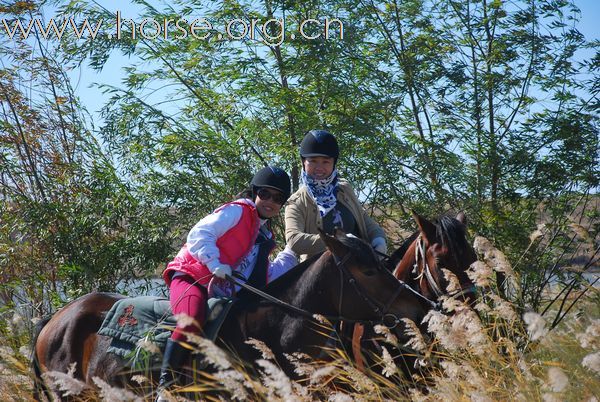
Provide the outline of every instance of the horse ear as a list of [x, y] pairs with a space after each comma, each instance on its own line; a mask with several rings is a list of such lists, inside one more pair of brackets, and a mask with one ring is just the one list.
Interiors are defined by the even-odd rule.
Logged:
[[420, 230], [421, 234], [428, 243], [431, 244], [435, 243], [436, 235], [436, 229], [435, 225], [425, 218], [416, 213], [414, 210], [411, 210], [412, 215]]
[[321, 240], [325, 243], [326, 247], [330, 250], [332, 254], [339, 257], [343, 255], [347, 252], [346, 246], [344, 246], [338, 238], [337, 239], [338, 234], [336, 230], [336, 236], [331, 236], [327, 234], [322, 230], [318, 229]]
[[467, 218], [464, 212], [463, 213], [462, 211], [457, 214], [456, 219], [457, 220], [461, 223], [466, 227], [467, 225]]

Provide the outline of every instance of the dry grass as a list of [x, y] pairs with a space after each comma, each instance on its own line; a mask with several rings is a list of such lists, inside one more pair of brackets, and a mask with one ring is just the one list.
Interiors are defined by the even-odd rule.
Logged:
[[30, 375], [26, 361], [26, 357], [14, 352], [12, 349], [2, 346], [0, 350], [0, 400], [7, 401], [33, 401], [32, 390], [32, 384]]
[[[597, 292], [579, 301], [577, 312], [573, 311], [558, 327], [550, 332], [544, 318], [533, 312], [518, 314], [513, 305], [496, 294], [490, 286], [495, 270], [513, 275], [510, 265], [504, 256], [483, 239], [477, 239], [476, 246], [486, 258], [472, 266], [470, 275], [483, 292], [474, 309], [452, 299], [444, 299], [442, 312], [431, 311], [425, 319], [432, 336], [423, 336], [413, 323], [407, 322], [408, 334], [412, 339], [404, 345], [397, 345], [397, 340], [383, 328], [377, 329], [386, 340], [380, 359], [383, 369], [379, 373], [359, 371], [341, 350], [331, 350], [333, 362], [316, 361], [299, 354], [287, 356], [303, 379], [297, 382], [285, 375], [266, 346], [256, 339], [250, 342], [263, 356], [256, 363], [257, 370], [253, 375], [248, 365], [203, 339], [195, 339], [193, 345], [205, 356], [213, 371], [197, 373], [194, 383], [185, 388], [170, 393], [172, 400], [182, 400], [186, 392], [195, 394], [194, 398], [234, 400], [307, 401], [317, 400], [342, 401], [414, 400], [425, 401], [600, 401], [600, 309]], [[0, 367], [0, 400], [32, 401], [31, 382], [26, 365], [26, 355], [4, 345]], [[156, 395], [137, 395], [127, 390], [114, 389], [98, 379], [93, 390], [67, 378], [65, 374], [49, 374], [65, 393], [80, 394], [81, 400], [141, 400], [153, 401]], [[428, 369], [429, 378], [404, 378], [391, 357], [396, 346], [409, 347], [419, 352], [420, 358], [416, 364]]]

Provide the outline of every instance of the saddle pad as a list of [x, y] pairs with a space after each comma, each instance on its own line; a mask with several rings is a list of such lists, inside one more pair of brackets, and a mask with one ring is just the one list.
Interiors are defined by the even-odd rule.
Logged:
[[[169, 300], [153, 296], [141, 296], [119, 300], [114, 304], [104, 320], [98, 334], [111, 337], [112, 341], [108, 351], [129, 360], [130, 366], [136, 368], [136, 363], [140, 361], [140, 348], [136, 348], [140, 339], [146, 339], [156, 345], [163, 352], [167, 341], [176, 325], [176, 321], [171, 311]], [[217, 337], [220, 328], [233, 304], [233, 300], [228, 298], [210, 298], [208, 302], [208, 317], [204, 327], [204, 337], [214, 341]], [[154, 354], [148, 357], [152, 365], [160, 362], [160, 355]]]
[[98, 333], [112, 338], [113, 340], [108, 350], [122, 357], [128, 357], [141, 339], [145, 339], [157, 345], [163, 351], [167, 340], [171, 335], [171, 331], [177, 323], [171, 312], [169, 300], [153, 296], [141, 296], [139, 297], [122, 299], [115, 303], [104, 320]]

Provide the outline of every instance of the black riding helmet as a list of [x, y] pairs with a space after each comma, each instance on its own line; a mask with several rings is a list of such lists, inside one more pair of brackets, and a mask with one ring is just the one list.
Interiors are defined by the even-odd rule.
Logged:
[[300, 154], [302, 158], [314, 156], [319, 156], [332, 157], [337, 161], [339, 154], [339, 148], [335, 136], [326, 130], [311, 130], [304, 137], [300, 145]]
[[288, 199], [291, 193], [291, 186], [290, 179], [287, 173], [280, 168], [273, 166], [268, 166], [258, 171], [254, 176], [251, 182], [254, 197], [255, 196], [258, 188], [263, 187], [272, 188], [281, 192], [284, 196], [286, 201]]

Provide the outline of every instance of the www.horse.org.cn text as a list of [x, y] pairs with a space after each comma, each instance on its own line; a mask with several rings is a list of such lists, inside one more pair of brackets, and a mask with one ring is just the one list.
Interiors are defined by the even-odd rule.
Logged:
[[117, 11], [112, 22], [102, 19], [91, 21], [86, 18], [77, 21], [74, 17], [57, 19], [51, 18], [46, 22], [38, 18], [27, 20], [10, 20], [2, 19], [0, 26], [0, 35], [5, 35], [12, 39], [26, 39], [37, 31], [45, 40], [60, 39], [70, 34], [81, 40], [93, 40], [102, 36], [117, 40], [129, 39], [150, 40], [181, 40], [189, 37], [200, 40], [244, 40], [257, 41], [270, 46], [280, 45], [286, 40], [324, 40], [344, 38], [344, 26], [342, 21], [336, 18], [306, 19], [296, 23], [282, 18], [274, 18], [263, 20], [254, 18], [250, 19], [236, 18], [220, 24], [215, 24], [206, 18], [165, 18], [161, 19], [145, 18], [139, 21], [123, 17], [121, 11]]

